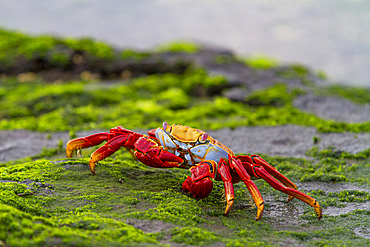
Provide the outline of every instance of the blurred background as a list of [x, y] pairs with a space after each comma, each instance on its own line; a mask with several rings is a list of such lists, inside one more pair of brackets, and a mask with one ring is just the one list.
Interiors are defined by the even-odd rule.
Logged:
[[150, 49], [162, 43], [180, 40], [187, 40], [229, 49], [242, 56], [261, 54], [274, 58], [283, 63], [297, 62], [307, 65], [315, 70], [323, 70], [333, 82], [353, 86], [370, 86], [370, 1], [364, 0], [306, 0], [302, 1], [286, 0], [275, 1], [271, 0], [232, 0], [226, 1], [212, 0], [142, 0], [138, 1], [116, 0], [101, 1], [95, 0], [69, 0], [61, 1], [51, 0], [47, 1], [33, 0], [0, 0], [0, 26], [33, 34], [50, 34], [66, 37], [78, 37], [87, 36], [107, 42], [119, 48]]

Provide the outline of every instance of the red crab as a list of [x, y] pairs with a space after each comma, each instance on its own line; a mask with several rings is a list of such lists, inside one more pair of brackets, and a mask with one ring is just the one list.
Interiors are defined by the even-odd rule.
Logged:
[[122, 147], [127, 148], [133, 156], [146, 165], [158, 168], [180, 168], [189, 169], [191, 173], [181, 186], [184, 191], [192, 193], [195, 198], [205, 198], [211, 193], [213, 186], [212, 179], [223, 180], [227, 203], [224, 215], [228, 214], [233, 204], [234, 196], [233, 184], [243, 181], [252, 196], [257, 208], [256, 220], [259, 220], [264, 208], [264, 202], [258, 189], [252, 180], [261, 178], [274, 188], [289, 195], [288, 202], [294, 197], [306, 203], [314, 208], [320, 220], [322, 216], [321, 207], [315, 199], [297, 190], [297, 186], [264, 160], [257, 155], [239, 155], [235, 156], [231, 149], [211, 137], [204, 131], [181, 125], [168, 125], [165, 121], [162, 128], [150, 130], [146, 136], [123, 128], [119, 126], [111, 129], [109, 133], [99, 133], [71, 140], [67, 144], [67, 157], [71, 157], [73, 151], [107, 142], [91, 154], [89, 165], [92, 173], [95, 174], [95, 167], [97, 162], [111, 155]]

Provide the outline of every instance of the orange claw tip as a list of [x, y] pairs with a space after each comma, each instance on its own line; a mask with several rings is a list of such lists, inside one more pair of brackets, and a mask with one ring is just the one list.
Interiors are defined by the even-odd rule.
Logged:
[[261, 203], [259, 207], [257, 209], [257, 215], [255, 219], [257, 221], [261, 218], [264, 208], [264, 203]]
[[289, 196], [287, 202], [288, 204], [294, 197], [293, 196]]
[[315, 211], [317, 215], [319, 220], [322, 218], [322, 209], [318, 202], [315, 200], [313, 206]]
[[320, 206], [319, 208], [315, 208], [315, 210], [319, 220], [322, 218], [322, 210]]
[[69, 150], [67, 147], [66, 152], [66, 154], [67, 158], [71, 158], [73, 153], [73, 150]]
[[95, 174], [95, 170], [96, 162], [94, 162], [90, 160], [89, 162], [89, 166], [91, 171], [93, 174], [94, 176]]
[[234, 201], [233, 199], [229, 201], [228, 201], [225, 211], [224, 216], [228, 215], [229, 211], [230, 211]]

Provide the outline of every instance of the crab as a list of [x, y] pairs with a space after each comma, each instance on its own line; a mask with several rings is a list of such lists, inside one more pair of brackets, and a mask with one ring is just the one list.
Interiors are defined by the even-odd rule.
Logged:
[[183, 183], [182, 190], [186, 193], [190, 193], [196, 198], [201, 199], [206, 197], [211, 193], [213, 186], [212, 180], [223, 181], [226, 199], [226, 207], [224, 215], [228, 214], [234, 202], [234, 191], [233, 184], [243, 181], [250, 193], [257, 208], [256, 220], [260, 220], [264, 207], [264, 201], [253, 180], [262, 178], [273, 188], [289, 195], [288, 202], [294, 198], [298, 199], [313, 207], [319, 220], [322, 216], [322, 211], [318, 202], [313, 198], [297, 190], [297, 186], [258, 155], [235, 155], [230, 148], [213, 138], [204, 131], [186, 126], [174, 124], [170, 125], [165, 121], [162, 127], [148, 131], [148, 135], [143, 135], [119, 126], [111, 129], [107, 132], [99, 133], [84, 137], [77, 138], [69, 141], [66, 149], [67, 157], [72, 157], [74, 151], [97, 145], [105, 141], [107, 142], [91, 154], [89, 165], [91, 172], [95, 175], [96, 163], [113, 154], [122, 147], [126, 148], [137, 160], [148, 166], [159, 168], [178, 168], [189, 169], [191, 174]]

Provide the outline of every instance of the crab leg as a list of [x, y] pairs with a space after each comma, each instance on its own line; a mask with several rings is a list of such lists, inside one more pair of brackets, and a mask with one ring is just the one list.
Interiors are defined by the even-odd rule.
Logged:
[[257, 213], [256, 220], [260, 220], [264, 207], [264, 202], [260, 193], [258, 189], [250, 177], [239, 159], [229, 156], [229, 159], [230, 165], [237, 173], [243, 182], [244, 182], [248, 189], [257, 207]]
[[234, 200], [234, 190], [232, 182], [232, 179], [229, 168], [227, 165], [226, 161], [223, 159], [221, 159], [219, 163], [218, 170], [218, 171], [221, 176], [222, 181], [224, 182], [225, 192], [227, 204], [224, 215], [227, 215], [229, 212], [233, 204]]
[[217, 163], [212, 160], [206, 160], [201, 162], [197, 165], [189, 169], [192, 175], [191, 177], [189, 176], [184, 182], [182, 186], [183, 191], [187, 193], [190, 192], [196, 198], [201, 199], [207, 197], [211, 192], [213, 187], [213, 183], [211, 179], [215, 178], [217, 172], [219, 173], [224, 184], [227, 204], [224, 215], [228, 214], [233, 204], [234, 198], [234, 190], [232, 182], [232, 179], [229, 168], [226, 161], [222, 158], [219, 163], [217, 169]]
[[[275, 168], [259, 156], [254, 154], [250, 155], [252, 156], [248, 156], [238, 155], [237, 158], [240, 159], [243, 163], [245, 162], [262, 166], [269, 174], [273, 176], [277, 179], [287, 187], [294, 189], [297, 189], [297, 186]], [[290, 195], [287, 201], [287, 202], [291, 201], [294, 197]]]
[[265, 167], [258, 166], [254, 166], [254, 170], [256, 171], [257, 175], [261, 177], [262, 178], [275, 189], [294, 197], [306, 203], [314, 208], [317, 214], [319, 219], [321, 219], [322, 215], [322, 211], [320, 206], [317, 201], [313, 198], [295, 189], [287, 187], [284, 186], [280, 183], [263, 168]]

